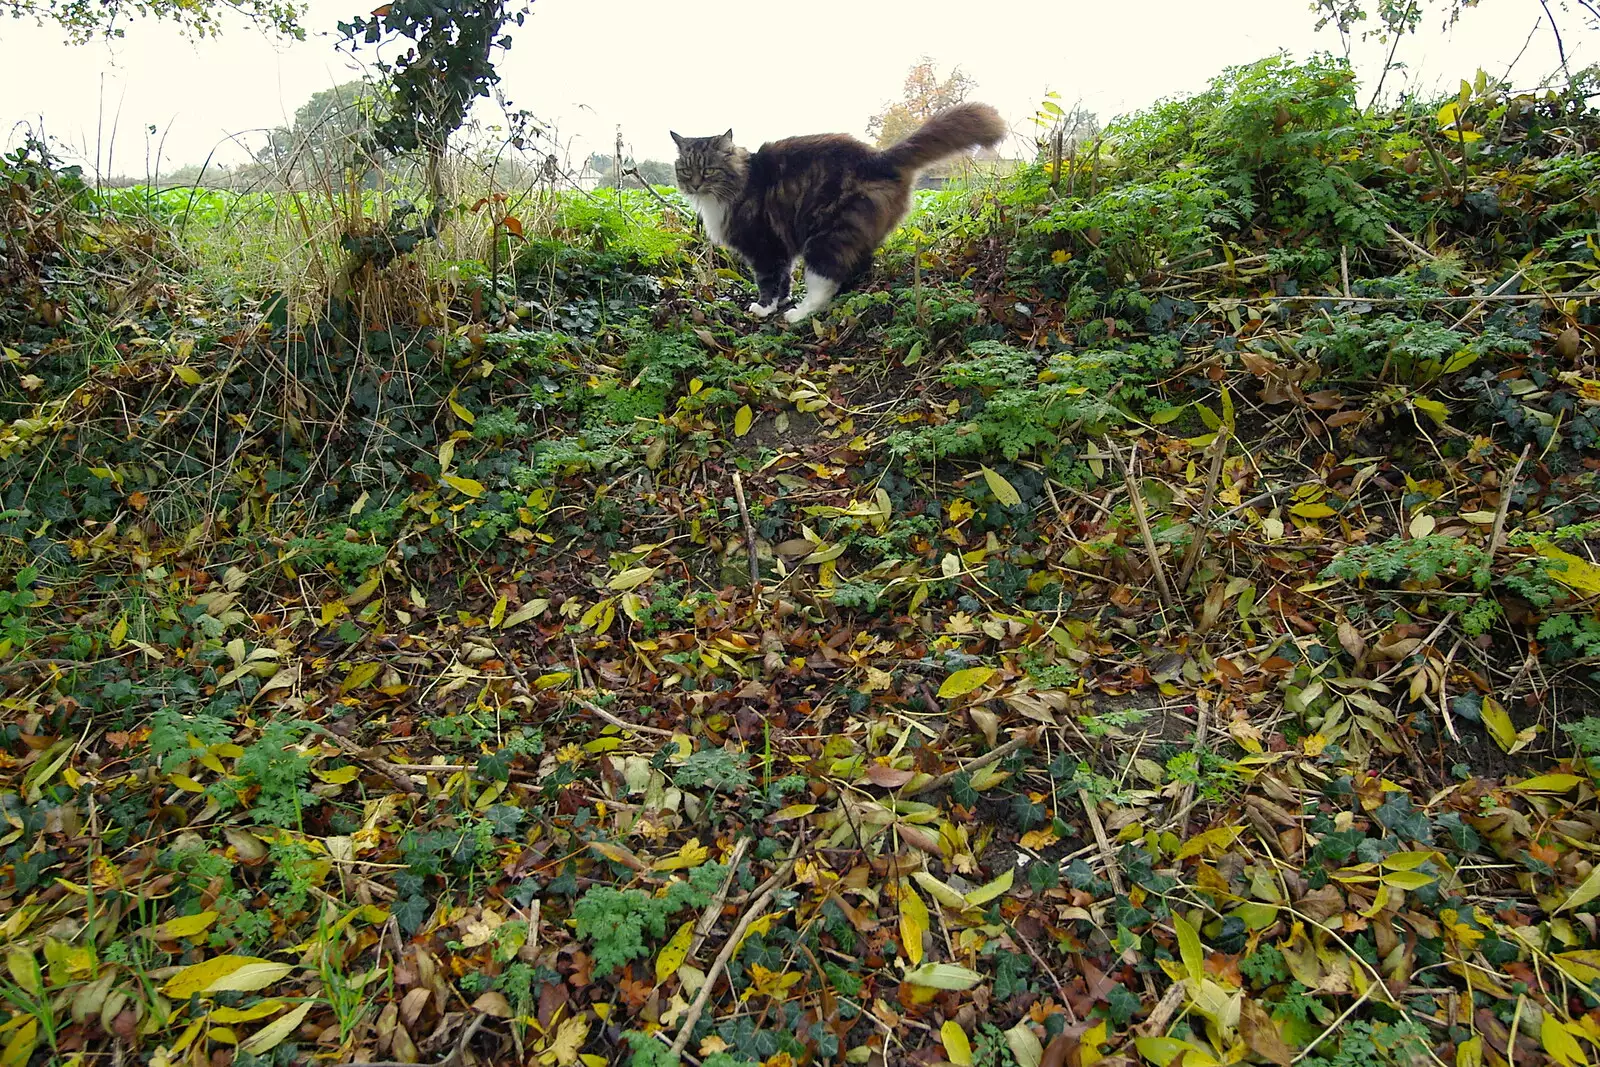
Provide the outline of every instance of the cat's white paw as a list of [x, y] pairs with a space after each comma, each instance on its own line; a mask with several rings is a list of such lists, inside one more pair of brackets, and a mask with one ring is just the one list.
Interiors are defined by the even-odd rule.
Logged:
[[790, 309], [784, 313], [784, 317], [788, 323], [792, 324], [797, 323], [808, 317], [810, 313], [801, 307], [797, 306]]
[[752, 302], [748, 307], [748, 311], [757, 318], [763, 319], [771, 315], [776, 308], [776, 303], [769, 305], [764, 305], [758, 302]]

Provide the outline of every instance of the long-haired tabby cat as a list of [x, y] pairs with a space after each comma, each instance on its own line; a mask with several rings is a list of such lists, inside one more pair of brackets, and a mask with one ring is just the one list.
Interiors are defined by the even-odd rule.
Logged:
[[873, 252], [906, 214], [918, 170], [976, 146], [994, 146], [1006, 131], [998, 112], [986, 105], [967, 102], [938, 113], [908, 137], [882, 151], [842, 134], [801, 136], [768, 143], [752, 154], [734, 144], [731, 130], [719, 136], [690, 138], [671, 133], [680, 151], [676, 164], [677, 185], [694, 204], [712, 241], [741, 254], [755, 273], [760, 297], [748, 310], [759, 319], [772, 314], [788, 298], [794, 262], [805, 260], [805, 292], [802, 301], [784, 315], [793, 323], [824, 309], [837, 292], [856, 281], [869, 268]]

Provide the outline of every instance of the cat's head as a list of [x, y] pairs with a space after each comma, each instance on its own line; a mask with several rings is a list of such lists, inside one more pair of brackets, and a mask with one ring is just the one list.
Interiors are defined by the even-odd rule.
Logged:
[[735, 197], [744, 184], [748, 154], [733, 143], [732, 129], [720, 135], [705, 137], [686, 137], [670, 132], [680, 151], [675, 166], [676, 183], [681, 191], [692, 196], [707, 195], [727, 200]]

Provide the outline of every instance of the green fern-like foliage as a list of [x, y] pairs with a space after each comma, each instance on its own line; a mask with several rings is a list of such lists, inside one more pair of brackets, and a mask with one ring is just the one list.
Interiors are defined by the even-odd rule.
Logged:
[[890, 450], [911, 460], [926, 460], [1001, 455], [1012, 461], [1024, 455], [1049, 453], [1078, 432], [1089, 436], [1126, 421], [1130, 412], [1142, 412], [1151, 402], [1147, 389], [1177, 362], [1177, 349], [1172, 343], [1132, 344], [1125, 348], [1056, 353], [1042, 364], [1032, 355], [999, 342], [985, 341], [971, 344], [966, 357], [948, 364], [941, 373], [942, 381], [956, 388], [974, 390], [978, 394], [968, 421], [899, 432], [889, 438]]
[[1377, 544], [1354, 546], [1343, 551], [1323, 572], [1323, 578], [1373, 581], [1391, 585], [1409, 581], [1425, 586], [1465, 580], [1477, 591], [1484, 591], [1490, 583], [1489, 558], [1484, 550], [1453, 537], [1431, 535], [1426, 537], [1409, 539], [1393, 538]]
[[607, 886], [594, 886], [572, 908], [578, 936], [593, 942], [594, 974], [602, 977], [636, 959], [648, 956], [650, 949], [645, 937], [658, 938], [665, 936], [667, 920], [685, 909], [705, 906], [726, 875], [726, 867], [713, 863], [694, 868], [686, 881], [673, 881], [661, 896], [639, 889], [618, 889]]

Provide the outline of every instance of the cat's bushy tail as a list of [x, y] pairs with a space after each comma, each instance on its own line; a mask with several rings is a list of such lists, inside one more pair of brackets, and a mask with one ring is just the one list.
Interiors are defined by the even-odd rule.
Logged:
[[936, 114], [910, 135], [883, 151], [882, 157], [899, 171], [914, 171], [973, 147], [991, 147], [999, 142], [1006, 132], [1006, 127], [998, 112], [992, 106], [976, 103], [962, 103]]

